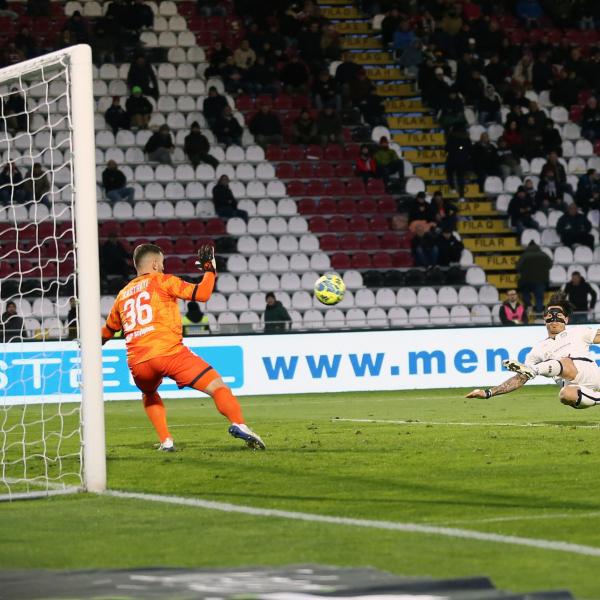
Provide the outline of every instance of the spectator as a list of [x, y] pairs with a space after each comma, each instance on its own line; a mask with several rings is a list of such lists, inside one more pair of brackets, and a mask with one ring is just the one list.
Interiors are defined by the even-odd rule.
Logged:
[[352, 60], [352, 54], [349, 52], [345, 52], [342, 57], [342, 63], [337, 68], [335, 74], [335, 80], [340, 87], [343, 97], [347, 99], [349, 95], [349, 89], [350, 83], [356, 79], [363, 68]]
[[313, 21], [308, 24], [308, 28], [303, 29], [298, 37], [298, 48], [301, 58], [309, 67], [313, 71], [320, 67], [323, 62], [323, 54], [321, 46], [322, 33], [318, 21]]
[[141, 88], [143, 94], [152, 97], [157, 101], [159, 95], [157, 79], [153, 67], [147, 61], [144, 55], [138, 55], [130, 67], [127, 77], [127, 86], [133, 91], [135, 87]]
[[28, 175], [27, 179], [24, 182], [23, 186], [26, 192], [27, 199], [42, 203], [50, 208], [51, 203], [49, 196], [51, 191], [50, 182], [47, 173], [42, 170], [42, 166], [39, 162], [34, 164]]
[[214, 16], [225, 17], [227, 13], [225, 6], [222, 5], [221, 0], [196, 0], [196, 10], [198, 15], [205, 17], [212, 17]]
[[531, 160], [539, 155], [542, 144], [543, 138], [541, 129], [536, 122], [535, 116], [530, 113], [527, 116], [525, 123], [521, 129], [522, 143], [521, 150], [522, 154], [527, 160]]
[[115, 137], [119, 129], [129, 129], [131, 125], [131, 119], [129, 114], [124, 110], [120, 104], [120, 96], [113, 96], [112, 103], [105, 113], [105, 121], [111, 128]]
[[233, 56], [228, 56], [225, 61], [225, 63], [219, 70], [218, 74], [222, 79], [226, 91], [230, 94], [237, 95], [245, 92], [250, 89], [246, 81], [246, 72], [237, 66]]
[[66, 21], [64, 25], [64, 30], [69, 32], [73, 39], [71, 40], [75, 43], [89, 43], [89, 28], [86, 20], [82, 16], [80, 11], [76, 10]]
[[438, 265], [439, 251], [437, 236], [422, 223], [417, 223], [414, 228], [414, 236], [411, 241], [411, 248], [413, 257], [417, 266], [430, 267]]
[[210, 145], [208, 139], [201, 133], [200, 124], [195, 120], [191, 125], [190, 133], [184, 139], [184, 151], [194, 168], [195, 168], [201, 163], [205, 163], [211, 165], [215, 170], [220, 162], [210, 154]]
[[449, 200], [443, 197], [442, 192], [438, 190], [433, 193], [430, 206], [432, 211], [434, 221], [440, 230], [444, 230], [455, 231], [457, 227], [457, 223], [458, 209], [456, 205]]
[[216, 40], [209, 54], [209, 66], [205, 73], [205, 79], [219, 74], [221, 69], [225, 66], [227, 58], [233, 55], [232, 51], [224, 45], [220, 40]]
[[512, 152], [516, 157], [520, 157], [522, 152], [523, 139], [519, 131], [519, 124], [515, 119], [508, 122], [501, 139], [503, 139]]
[[138, 86], [134, 86], [132, 89], [132, 95], [126, 100], [126, 112], [131, 124], [132, 128], [147, 129], [153, 111], [153, 107], [149, 100], [142, 95], [142, 89]]
[[387, 49], [394, 39], [395, 34], [398, 29], [400, 22], [400, 12], [397, 6], [392, 6], [390, 10], [389, 9], [381, 23], [381, 29], [382, 43], [384, 48]]
[[309, 75], [308, 70], [305, 64], [299, 60], [298, 56], [292, 55], [288, 63], [284, 66], [280, 72], [280, 78], [284, 86], [287, 93], [293, 95], [302, 95], [307, 93], [308, 89]]
[[173, 164], [172, 155], [175, 147], [173, 141], [168, 125], [162, 125], [148, 140], [144, 148], [144, 152], [147, 153], [149, 160], [158, 162], [162, 164]]
[[520, 186], [510, 202], [507, 211], [511, 221], [511, 226], [516, 229], [517, 233], [521, 234], [524, 229], [539, 229], [539, 225], [532, 215], [536, 210], [536, 205], [534, 199], [527, 195], [524, 187]]
[[567, 212], [560, 217], [556, 226], [556, 230], [559, 235], [563, 245], [571, 247], [576, 244], [581, 244], [587, 246], [593, 250], [594, 248], [594, 237], [590, 232], [592, 227], [590, 222], [584, 214], [580, 213], [576, 204], [572, 203], [567, 207]]
[[20, 29], [19, 33], [15, 36], [14, 41], [15, 45], [24, 53], [27, 58], [31, 58], [35, 56], [37, 48], [37, 43], [35, 39], [31, 34], [28, 28], [24, 26]]
[[8, 301], [5, 307], [5, 311], [2, 315], [1, 319], [2, 331], [2, 343], [18, 342], [27, 337], [27, 334], [24, 325], [23, 318], [17, 314], [17, 307], [15, 301]]
[[294, 121], [292, 128], [293, 136], [293, 143], [298, 144], [304, 144], [306, 145], [316, 143], [317, 139], [317, 127], [316, 122], [312, 118], [308, 109], [303, 109], [298, 117]]
[[113, 202], [122, 201], [133, 203], [135, 191], [133, 187], [128, 187], [126, 178], [124, 174], [118, 167], [117, 163], [113, 160], [109, 160], [105, 169], [102, 174], [102, 184], [105, 190], [106, 197]]
[[458, 239], [451, 227], [442, 227], [440, 236], [437, 238], [438, 256], [437, 264], [440, 266], [447, 267], [454, 263], [459, 263], [461, 258], [462, 252], [464, 248], [462, 241]]
[[586, 214], [591, 209], [595, 209], [599, 208], [600, 194], [600, 177], [598, 173], [595, 169], [588, 169], [587, 173], [583, 175], [579, 179], [575, 199], [577, 206]]
[[212, 129], [216, 137], [218, 142], [227, 146], [234, 145], [241, 146], [241, 139], [243, 131], [242, 127], [234, 116], [232, 111], [228, 104], [226, 105], [221, 115], [216, 121]]
[[531, 54], [524, 54], [515, 67], [513, 71], [513, 84], [526, 89], [530, 89], [532, 87], [533, 73], [533, 60]]
[[77, 306], [77, 302], [75, 297], [71, 297], [69, 301], [70, 306], [68, 312], [67, 319], [68, 339], [71, 340], [76, 339], [78, 335], [78, 329]]
[[343, 129], [342, 122], [338, 114], [334, 110], [332, 106], [326, 106], [320, 113], [317, 120], [317, 132], [321, 144], [325, 145], [329, 143], [336, 143], [342, 145], [344, 144]]
[[247, 221], [248, 217], [248, 213], [245, 211], [237, 208], [237, 202], [229, 186], [229, 179], [227, 175], [222, 175], [213, 189], [212, 193], [215, 210], [218, 216], [227, 219], [233, 217], [238, 217]]
[[413, 44], [416, 38], [414, 31], [410, 27], [408, 20], [401, 20], [393, 38], [393, 48], [397, 59], [399, 59], [403, 52]]
[[208, 95], [203, 102], [203, 114], [210, 128], [213, 129], [216, 123], [223, 114], [223, 112], [228, 106], [227, 100], [224, 96], [219, 94], [215, 86], [211, 86], [208, 91]]
[[9, 133], [13, 136], [20, 131], [26, 131], [27, 127], [27, 113], [24, 95], [20, 93], [16, 87], [12, 87], [9, 94], [0, 98], [0, 110], [6, 120], [6, 127]]
[[537, 0], [520, 0], [517, 2], [516, 11], [517, 15], [522, 21], [524, 25], [527, 29], [539, 28], [541, 25], [541, 19], [544, 14], [542, 8]]
[[532, 68], [531, 80], [532, 88], [538, 93], [545, 90], [548, 90], [553, 79], [553, 74], [552, 65], [549, 60], [548, 52], [540, 52]]
[[33, 17], [51, 17], [51, 7], [50, 0], [27, 0], [27, 7], [26, 12], [28, 16]]
[[542, 144], [541, 153], [546, 155], [554, 152], [557, 156], [562, 155], [562, 138], [557, 128], [555, 128], [552, 120], [546, 119], [544, 122], [542, 133]]
[[409, 223], [416, 221], [422, 221], [426, 223], [435, 224], [435, 212], [433, 207], [427, 202], [425, 192], [418, 192], [410, 208], [408, 216]]
[[154, 13], [149, 5], [144, 4], [143, 0], [134, 0], [126, 6], [124, 23], [123, 24], [126, 29], [132, 30], [138, 32], [145, 28], [153, 28], [154, 24]]
[[281, 122], [276, 114], [271, 111], [271, 106], [265, 103], [249, 122], [249, 129], [255, 137], [257, 143], [264, 148], [269, 144], [280, 145], [283, 141]]
[[329, 24], [323, 27], [320, 43], [322, 58], [329, 62], [330, 61], [339, 61], [342, 53], [340, 35], [333, 25], [334, 24]]
[[579, 323], [586, 323], [588, 319], [588, 315], [593, 311], [597, 300], [597, 293], [588, 282], [584, 279], [579, 271], [573, 271], [570, 280], [563, 288], [568, 300], [573, 306], [574, 313], [569, 321], [574, 324]]
[[491, 84], [490, 85], [485, 86], [485, 93], [479, 104], [479, 113], [478, 117], [480, 125], [485, 125], [491, 122], [501, 122], [501, 100], [499, 95]]
[[516, 270], [519, 276], [518, 290], [521, 294], [526, 311], [531, 305], [531, 294], [533, 294], [535, 301], [535, 309], [536, 313], [541, 314], [544, 308], [544, 295], [549, 283], [549, 273], [552, 266], [552, 259], [532, 240], [524, 250], [516, 265]]
[[586, 105], [582, 113], [582, 119], [581, 123], [582, 131], [582, 136], [594, 143], [600, 136], [600, 107], [598, 106], [598, 102], [595, 96], [591, 96], [586, 100]]
[[439, 118], [440, 124], [446, 132], [450, 132], [454, 128], [464, 128], [467, 123], [464, 110], [464, 103], [458, 92], [457, 88], [454, 86], [449, 89], [447, 98], [440, 101], [440, 111]]
[[465, 129], [459, 128], [454, 128], [447, 138], [446, 149], [447, 154], [446, 161], [446, 170], [448, 185], [453, 192], [457, 190], [460, 198], [464, 198], [464, 187], [466, 171], [471, 167], [471, 144], [469, 136]]
[[277, 300], [273, 292], [266, 293], [266, 303], [264, 317], [265, 326], [264, 328], [264, 332], [269, 334], [286, 332], [290, 327], [291, 323], [291, 318], [288, 312], [281, 302]]
[[474, 171], [477, 177], [478, 183], [481, 191], [484, 191], [485, 179], [489, 176], [500, 176], [499, 164], [500, 160], [496, 147], [490, 142], [488, 134], [484, 132], [481, 135], [479, 140], [472, 148], [472, 163]]
[[537, 190], [536, 201], [538, 209], [547, 212], [552, 209], [557, 210], [562, 210], [564, 209], [560, 188], [555, 178], [553, 169], [545, 168], [542, 171]]
[[187, 303], [187, 310], [182, 319], [183, 330], [184, 336], [190, 336], [208, 334], [209, 332], [209, 320], [208, 315], [202, 313], [199, 304], [195, 301], [191, 301]]
[[391, 175], [397, 175], [399, 188], [404, 188], [404, 164], [398, 155], [396, 151], [390, 148], [388, 137], [382, 136], [379, 141], [379, 145], [374, 154], [373, 157], [377, 165], [377, 169], [387, 188], [390, 182]]
[[360, 152], [355, 164], [355, 171], [356, 175], [362, 178], [365, 185], [369, 179], [378, 177], [378, 170], [376, 161], [372, 156], [368, 145], [364, 144], [360, 146]]
[[528, 324], [528, 316], [525, 308], [519, 301], [517, 291], [514, 289], [509, 289], [506, 294], [506, 300], [501, 304], [499, 312], [499, 317], [503, 325], [508, 326], [521, 325]]
[[322, 110], [326, 106], [335, 103], [336, 109], [341, 110], [341, 98], [338, 92], [336, 83], [327, 70], [325, 69], [320, 71], [319, 75], [312, 89], [316, 107]]
[[99, 257], [100, 261], [100, 269], [102, 277], [106, 278], [112, 276], [118, 276], [124, 279], [128, 279], [130, 275], [131, 271], [128, 261], [130, 254], [124, 247], [113, 231], [108, 236], [108, 238], [100, 247]]
[[567, 190], [568, 186], [566, 169], [565, 168], [560, 161], [557, 153], [553, 151], [548, 154], [547, 162], [543, 165], [542, 171], [552, 171], [555, 179], [559, 188], [559, 195], [561, 195]]
[[420, 66], [424, 59], [423, 45], [420, 39], [415, 39], [411, 45], [403, 51], [398, 61], [399, 66], [411, 77], [416, 77]]
[[244, 38], [241, 42], [239, 47], [235, 51], [233, 55], [235, 64], [240, 70], [246, 71], [256, 63], [256, 54], [252, 48], [251, 48], [248, 40]]
[[7, 162], [0, 174], [0, 201], [1, 205], [22, 204], [26, 201], [26, 191], [24, 187], [23, 177], [17, 166], [12, 162]]
[[258, 55], [256, 61], [253, 66], [248, 69], [246, 79], [246, 87], [250, 93], [256, 96], [262, 94], [269, 94], [274, 97], [278, 94], [279, 90], [277, 83], [277, 72], [274, 65], [267, 63], [264, 55]]

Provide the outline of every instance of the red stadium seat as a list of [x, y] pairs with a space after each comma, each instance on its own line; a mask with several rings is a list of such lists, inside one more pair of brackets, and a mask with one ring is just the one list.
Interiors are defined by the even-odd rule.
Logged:
[[100, 224], [100, 237], [105, 238], [112, 234], [119, 236], [120, 234], [120, 227], [118, 222], [114, 221], [107, 221]]
[[[199, 219], [194, 219], [187, 222], [185, 227], [185, 231], [187, 235], [197, 239], [200, 236], [205, 234], [205, 225], [203, 221]], [[183, 227], [182, 230], [179, 235], [183, 235]], [[165, 233], [167, 233], [166, 228], [165, 229]]]
[[335, 173], [337, 177], [342, 178], [347, 178], [347, 179], [355, 177], [354, 168], [351, 162], [342, 162], [335, 165]]
[[317, 204], [314, 199], [310, 198], [301, 198], [297, 204], [299, 213], [304, 215], [309, 214], [314, 214], [318, 212]]
[[316, 217], [312, 217], [309, 222], [309, 228], [312, 233], [324, 233], [328, 231], [328, 225], [327, 220], [323, 217], [318, 216]]
[[365, 233], [367, 234], [362, 235], [360, 239], [360, 248], [363, 250], [377, 250], [381, 248], [381, 243], [379, 237], [375, 234], [369, 233]]
[[317, 209], [320, 214], [333, 214], [337, 212], [337, 205], [336, 201], [332, 198], [327, 197], [323, 197], [318, 201]]
[[125, 237], [133, 237], [143, 235], [142, 225], [139, 221], [135, 221], [131, 220], [132, 221], [126, 221], [121, 224], [121, 235]]
[[300, 95], [296, 96], [292, 96], [292, 104], [294, 108], [299, 109], [307, 108], [311, 106], [311, 100], [310, 96], [304, 95]]
[[389, 230], [389, 224], [387, 218], [380, 215], [377, 215], [372, 218], [370, 222], [369, 227], [371, 231], [385, 231]]
[[580, 105], [574, 105], [570, 107], [569, 115], [569, 119], [574, 122], [578, 123], [581, 121], [583, 110], [584, 107]]
[[208, 235], [224, 235], [226, 232], [226, 227], [224, 221], [217, 218], [207, 220], [206, 224], [205, 233]]
[[312, 179], [314, 176], [314, 165], [306, 160], [301, 162], [297, 163], [296, 170], [296, 177], [300, 179]]
[[357, 204], [358, 208], [358, 212], [364, 215], [367, 214], [373, 214], [378, 212], [377, 204], [375, 200], [371, 198], [361, 198]]
[[[184, 226], [182, 221], [173, 219], [165, 222], [163, 226], [163, 231], [164, 235], [171, 237], [182, 235], [184, 234]], [[193, 221], [189, 221], [187, 224], [188, 226]]]
[[152, 220], [144, 223], [143, 227], [144, 235], [152, 236], [157, 237], [163, 235], [163, 226], [161, 222], [157, 220]]
[[290, 196], [295, 197], [308, 195], [305, 183], [301, 181], [294, 180], [287, 183], [286, 186], [287, 194]]
[[293, 106], [292, 99], [289, 95], [285, 94], [281, 94], [276, 97], [275, 101], [271, 100], [271, 102], [275, 111], [287, 111], [291, 110]]
[[195, 242], [190, 238], [179, 238], [175, 240], [173, 253], [181, 255], [186, 255], [195, 254], [198, 248]]
[[343, 150], [341, 146], [337, 144], [328, 144], [324, 150], [324, 159], [328, 161], [332, 161], [337, 162], [342, 160], [343, 156]]
[[392, 268], [392, 259], [390, 254], [386, 252], [375, 252], [372, 257], [372, 266], [375, 268]]
[[391, 213], [395, 214], [397, 211], [397, 207], [396, 202], [391, 196], [386, 196], [377, 201], [377, 209], [379, 213]]
[[155, 244], [159, 246], [163, 251], [163, 253], [167, 255], [173, 253], [174, 249], [174, 245], [171, 239], [165, 238], [159, 238], [155, 240]]
[[303, 147], [298, 145], [290, 145], [287, 149], [285, 155], [287, 160], [293, 162], [298, 162], [304, 160], [305, 156], [305, 152]]
[[335, 177], [334, 169], [332, 165], [326, 162], [320, 162], [315, 165], [314, 176], [320, 178], [325, 178], [330, 179]]
[[306, 157], [312, 160], [322, 160], [323, 156], [323, 150], [321, 146], [314, 144], [310, 144], [306, 151]]
[[184, 261], [180, 257], [174, 256], [170, 256], [165, 259], [165, 266], [168, 271], [174, 274], [182, 274], [186, 273], [184, 265]]
[[367, 183], [366, 188], [366, 192], [371, 195], [376, 194], [382, 194], [386, 192], [385, 187], [383, 181], [380, 179], [370, 179]]
[[266, 152], [266, 156], [267, 160], [276, 162], [284, 160], [285, 155], [284, 151], [280, 146], [276, 145], [268, 145]]
[[411, 253], [406, 251], [399, 251], [401, 252], [396, 252], [392, 254], [392, 266], [397, 268], [402, 267], [409, 267], [413, 266], [413, 259]]
[[293, 179], [296, 175], [296, 171], [293, 164], [289, 163], [278, 163], [276, 170], [276, 177], [280, 179]]
[[340, 240], [338, 236], [334, 235], [322, 235], [319, 240], [320, 249], [325, 252], [329, 252], [336, 251], [340, 248]]
[[352, 268], [357, 269], [367, 269], [371, 267], [371, 259], [369, 254], [365, 252], [358, 252], [352, 255], [351, 260]]
[[340, 249], [348, 251], [353, 250], [360, 250], [360, 241], [359, 237], [355, 234], [348, 234], [340, 236], [339, 241], [339, 245]]
[[358, 195], [361, 196], [365, 195], [365, 190], [364, 185], [362, 179], [355, 178], [357, 179], [352, 179], [348, 181], [347, 188], [347, 194], [354, 196]]
[[597, 140], [594, 144], [594, 152], [596, 155], [600, 155], [600, 140]]
[[338, 233], [347, 232], [349, 229], [348, 225], [348, 221], [343, 217], [339, 216], [332, 216], [328, 221], [328, 230], [333, 233]]
[[305, 194], [309, 196], [325, 196], [325, 187], [321, 181], [317, 181], [313, 180], [306, 185], [306, 189]]
[[360, 145], [356, 143], [350, 143], [345, 146], [344, 152], [346, 159], [355, 160], [359, 156], [360, 150]]
[[382, 235], [381, 240], [381, 247], [385, 249], [399, 249], [402, 247], [401, 242], [401, 237], [397, 233], [391, 232], [387, 232]]
[[346, 196], [346, 187], [343, 181], [339, 179], [332, 179], [328, 181], [327, 190], [327, 194], [331, 196], [337, 197]]
[[241, 112], [245, 112], [254, 111], [255, 107], [254, 100], [251, 96], [239, 95], [236, 99], [236, 109]]
[[365, 232], [369, 230], [369, 223], [365, 217], [361, 215], [356, 215], [351, 217], [349, 223], [349, 227], [350, 231], [361, 232]]
[[357, 212], [363, 212], [359, 210], [358, 203], [356, 203], [354, 199], [344, 198], [339, 200], [337, 204], [337, 212], [341, 214], [351, 215]]
[[352, 265], [350, 258], [347, 254], [341, 253], [337, 253], [332, 255], [330, 259], [330, 263], [332, 268], [339, 271], [339, 270], [350, 269]]

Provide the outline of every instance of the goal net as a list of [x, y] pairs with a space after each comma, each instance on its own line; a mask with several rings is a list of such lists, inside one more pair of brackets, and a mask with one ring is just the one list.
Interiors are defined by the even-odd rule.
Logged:
[[56, 52], [0, 70], [0, 293], [2, 315], [0, 325], [0, 500], [71, 492], [83, 489], [102, 491], [105, 482], [98, 262], [91, 53], [89, 47], [81, 45]]

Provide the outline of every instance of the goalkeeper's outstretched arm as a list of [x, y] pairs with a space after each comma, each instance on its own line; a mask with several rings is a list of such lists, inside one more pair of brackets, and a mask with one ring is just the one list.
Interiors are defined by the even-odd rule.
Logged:
[[530, 379], [523, 374], [516, 374], [499, 385], [497, 386], [485, 389], [476, 389], [472, 391], [465, 396], [467, 398], [489, 398], [493, 396], [505, 394], [520, 388]]

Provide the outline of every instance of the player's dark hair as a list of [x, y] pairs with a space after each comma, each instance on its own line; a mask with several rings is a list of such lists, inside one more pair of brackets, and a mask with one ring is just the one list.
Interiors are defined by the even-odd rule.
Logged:
[[547, 305], [546, 310], [552, 306], [557, 306], [561, 308], [564, 315], [568, 317], [573, 313], [574, 307], [569, 301], [566, 295], [562, 292], [556, 292], [550, 297]]
[[152, 254], [163, 254], [162, 250], [159, 245], [148, 243], [146, 244], [141, 244], [136, 247], [133, 254], [133, 261], [136, 268], [138, 268], [139, 265], [147, 255]]

